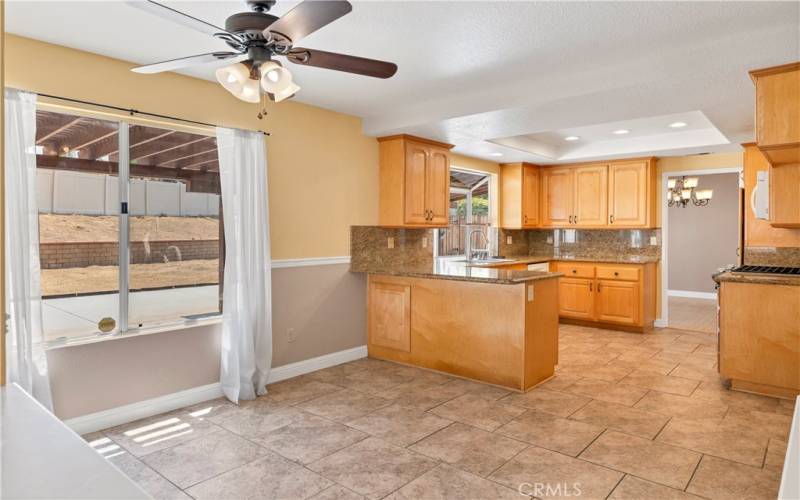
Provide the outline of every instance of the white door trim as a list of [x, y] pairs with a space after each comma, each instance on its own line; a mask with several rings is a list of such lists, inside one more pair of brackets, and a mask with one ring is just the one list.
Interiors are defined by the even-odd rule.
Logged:
[[662, 209], [661, 214], [662, 241], [661, 270], [661, 317], [655, 320], [655, 326], [664, 327], [668, 326], [668, 299], [669, 295], [668, 272], [668, 226], [667, 185], [669, 177], [695, 175], [697, 176], [730, 173], [737, 173], [741, 174], [743, 167], [725, 167], [714, 169], [702, 169], [678, 171], [662, 172], [661, 194], [659, 196]]

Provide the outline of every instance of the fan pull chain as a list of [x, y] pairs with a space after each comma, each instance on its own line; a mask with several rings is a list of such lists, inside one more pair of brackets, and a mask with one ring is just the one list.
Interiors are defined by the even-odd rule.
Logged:
[[263, 119], [263, 117], [267, 116], [266, 101], [266, 95], [262, 93], [260, 95], [260, 103], [262, 107], [261, 111], [259, 112], [257, 116], [259, 120]]

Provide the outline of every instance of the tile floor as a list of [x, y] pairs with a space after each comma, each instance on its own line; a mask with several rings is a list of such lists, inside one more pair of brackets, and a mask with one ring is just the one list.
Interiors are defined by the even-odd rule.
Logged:
[[373, 359], [363, 359], [271, 385], [269, 395], [237, 407], [220, 399], [85, 436], [95, 448], [156, 498], [236, 499], [241, 498], [312, 499], [489, 499], [520, 498], [520, 492], [539, 498], [565, 497], [632, 499], [685, 498], [776, 498], [793, 406], [787, 401], [729, 391], [719, 383], [716, 371], [716, 341], [713, 335], [669, 329], [641, 335], [562, 325], [560, 331], [560, 361], [555, 378], [523, 395], [503, 389]]
[[672, 328], [710, 333], [716, 333], [717, 329], [717, 301], [714, 299], [703, 299], [680, 297], [668, 297], [669, 319], [669, 326]]

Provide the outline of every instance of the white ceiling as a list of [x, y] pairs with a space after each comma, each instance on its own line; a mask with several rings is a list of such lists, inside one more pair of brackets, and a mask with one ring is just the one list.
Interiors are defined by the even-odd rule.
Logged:
[[[397, 62], [400, 71], [389, 81], [305, 67], [290, 66], [302, 89], [296, 100], [364, 117], [364, 132], [373, 135], [407, 132], [456, 144], [456, 151], [496, 161], [536, 161], [544, 163], [655, 153], [663, 155], [729, 150], [753, 138], [754, 91], [747, 70], [800, 60], [800, 2], [354, 2], [353, 12], [301, 41], [300, 45]], [[223, 49], [224, 43], [119, 2], [39, 1], [6, 1], [6, 28], [9, 32], [142, 64]], [[172, 7], [221, 26], [228, 15], [245, 10], [244, 0], [206, 2], [163, 0]], [[560, 143], [548, 156], [506, 145], [509, 138], [527, 137], [545, 144], [572, 131], [585, 139], [565, 150]], [[657, 134], [652, 127], [672, 114], [706, 121], [697, 127]], [[213, 81], [213, 67], [205, 66], [184, 73]], [[629, 136], [606, 139], [602, 134], [610, 128], [630, 128]], [[271, 13], [281, 15], [297, 3], [279, 1]]]

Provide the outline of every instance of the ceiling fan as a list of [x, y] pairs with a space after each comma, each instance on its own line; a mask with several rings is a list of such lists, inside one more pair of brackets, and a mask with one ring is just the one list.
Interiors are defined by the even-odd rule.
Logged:
[[135, 7], [222, 40], [233, 50], [196, 55], [133, 68], [136, 73], [156, 73], [227, 60], [234, 64], [215, 70], [218, 82], [236, 97], [247, 102], [260, 103], [262, 89], [275, 103], [291, 97], [301, 88], [293, 81], [291, 73], [273, 58], [280, 55], [292, 63], [380, 78], [389, 78], [397, 72], [397, 66], [393, 63], [295, 46], [299, 40], [349, 13], [353, 6], [346, 0], [304, 0], [280, 18], [267, 13], [277, 0], [245, 0], [252, 11], [237, 13], [227, 18], [224, 29], [154, 1], [147, 0], [126, 2]]

